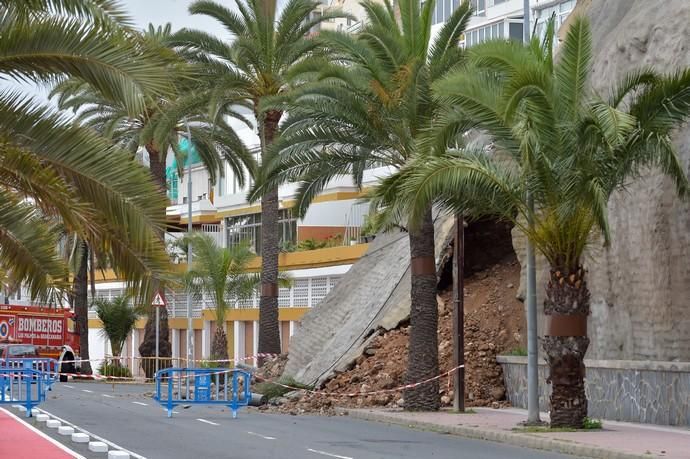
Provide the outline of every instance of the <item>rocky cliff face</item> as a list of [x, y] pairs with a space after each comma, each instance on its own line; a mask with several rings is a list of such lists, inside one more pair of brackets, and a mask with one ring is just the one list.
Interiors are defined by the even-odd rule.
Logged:
[[[592, 312], [588, 329], [592, 340], [587, 357], [591, 359], [615, 359], [690, 360], [690, 203], [681, 201], [676, 197], [672, 183], [651, 169], [624, 190], [615, 194], [609, 204], [609, 215], [612, 232], [612, 244], [607, 250], [598, 245], [593, 246], [586, 262], [592, 294]], [[602, 93], [628, 71], [645, 65], [667, 73], [690, 65], [690, 2], [686, 0], [594, 0], [582, 2], [572, 14], [586, 14], [591, 20], [594, 53], [593, 88]], [[685, 126], [674, 136], [678, 153], [686, 169], [690, 163], [690, 127]], [[516, 235], [514, 244], [520, 260], [524, 261], [524, 241]], [[540, 270], [538, 289], [540, 308], [543, 297], [544, 270]]]

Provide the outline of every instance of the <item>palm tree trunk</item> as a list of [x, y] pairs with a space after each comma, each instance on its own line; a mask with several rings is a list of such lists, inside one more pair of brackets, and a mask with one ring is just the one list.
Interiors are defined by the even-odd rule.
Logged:
[[[84, 374], [92, 374], [92, 368], [89, 360], [88, 311], [88, 271], [89, 249], [88, 245], [83, 239], [80, 243], [81, 247], [81, 251], [78, 268], [73, 281], [74, 297], [74, 309], [76, 320], [77, 331], [79, 335], [81, 366], [81, 372]], [[66, 372], [74, 372], [74, 365], [66, 365], [69, 367]]]
[[[145, 145], [149, 157], [150, 171], [155, 183], [160, 187], [162, 193], [166, 193], [165, 156], [151, 143]], [[155, 357], [155, 308], [149, 307], [147, 314], [147, 320], [144, 331], [144, 338], [139, 348], [139, 352], [142, 357]], [[167, 308], [161, 308], [160, 312], [159, 357], [170, 358], [172, 349], [169, 339], [169, 330]], [[155, 371], [155, 362], [146, 359], [142, 361], [142, 366], [147, 378], [152, 378]], [[163, 241], [165, 236], [164, 231], [160, 231], [159, 236]], [[167, 366], [161, 363], [160, 368], [164, 368]]]
[[581, 267], [571, 273], [552, 269], [546, 289], [546, 297], [544, 305], [545, 313], [550, 319], [543, 345], [549, 369], [548, 381], [552, 386], [550, 419], [552, 427], [582, 428], [584, 420], [587, 415], [587, 398], [585, 392], [584, 378], [585, 374], [584, 357], [589, 344], [587, 333], [587, 319], [590, 309], [590, 296], [585, 277], [585, 272]]
[[[261, 276], [261, 291], [259, 309], [260, 316], [259, 321], [259, 353], [281, 354], [281, 345], [279, 332], [278, 285], [279, 228], [278, 226], [279, 214], [278, 187], [268, 190], [262, 197], [261, 206], [261, 255], [262, 259]], [[266, 114], [263, 125], [264, 137], [264, 149], [272, 143], [275, 136], [282, 112], [272, 111]], [[263, 364], [263, 359], [259, 359], [259, 365]]]
[[165, 194], [167, 190], [167, 184], [165, 172], [165, 155], [158, 151], [158, 149], [151, 143], [145, 145], [145, 147], [149, 156], [149, 164], [150, 172], [155, 182]]
[[[434, 230], [431, 208], [429, 206], [420, 225], [409, 232], [411, 263], [411, 295], [410, 332], [406, 383], [411, 384], [426, 380], [438, 375], [439, 368], [438, 359], [438, 326], [437, 283], [435, 259]], [[404, 409], [411, 411], [434, 411], [440, 408], [439, 383], [437, 380], [404, 391]]]
[[[227, 336], [223, 327], [218, 322], [216, 329], [213, 339], [211, 353], [211, 360], [228, 360], [228, 353]], [[218, 366], [228, 366], [227, 362], [221, 364]]]

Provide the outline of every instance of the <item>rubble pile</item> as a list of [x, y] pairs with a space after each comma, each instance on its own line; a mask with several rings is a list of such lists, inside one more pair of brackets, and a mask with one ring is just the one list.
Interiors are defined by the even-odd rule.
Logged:
[[287, 354], [282, 354], [274, 358], [267, 359], [264, 363], [261, 368], [256, 371], [255, 375], [258, 381], [271, 381], [280, 377], [283, 373], [287, 360]]
[[[520, 267], [512, 254], [491, 267], [474, 273], [465, 282], [465, 326], [466, 406], [484, 406], [501, 407], [507, 405], [501, 367], [496, 362], [496, 355], [524, 348], [524, 316], [522, 303], [515, 298], [518, 284]], [[318, 393], [295, 391], [271, 399], [265, 409], [293, 414], [312, 413], [332, 414], [334, 406], [347, 407], [394, 407], [403, 405], [402, 392], [390, 390], [404, 385], [407, 360], [409, 325], [405, 323], [396, 329], [377, 336], [349, 370], [335, 374]], [[452, 335], [452, 290], [447, 290], [438, 296], [439, 312], [439, 353], [441, 372], [448, 372], [452, 367], [453, 346]], [[439, 383], [443, 406], [451, 405], [453, 396], [452, 377], [443, 377]], [[275, 378], [280, 364], [280, 359], [267, 370]], [[348, 396], [344, 394], [373, 392], [390, 391], [367, 395]]]

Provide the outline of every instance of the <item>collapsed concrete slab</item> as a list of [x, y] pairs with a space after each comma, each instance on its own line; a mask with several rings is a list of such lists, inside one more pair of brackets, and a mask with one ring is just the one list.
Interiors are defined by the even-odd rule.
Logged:
[[[290, 341], [290, 351], [284, 373], [303, 383], [319, 386], [331, 377], [335, 371], [342, 371], [348, 368], [380, 330], [390, 330], [409, 317], [410, 307], [410, 279], [409, 240], [406, 231], [379, 235], [362, 258], [358, 260], [323, 301], [305, 315]], [[437, 273], [447, 257], [446, 249], [450, 241], [454, 221], [452, 217], [440, 216], [435, 219]]]

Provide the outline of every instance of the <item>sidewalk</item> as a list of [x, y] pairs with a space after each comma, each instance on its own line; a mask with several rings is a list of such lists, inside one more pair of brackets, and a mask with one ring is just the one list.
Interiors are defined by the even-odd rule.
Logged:
[[25, 459], [70, 459], [79, 458], [83, 459], [83, 456], [73, 452], [63, 445], [47, 436], [5, 409], [0, 408], [0, 458]]
[[[456, 414], [447, 411], [438, 413], [412, 413], [396, 410], [374, 409], [338, 409], [342, 413], [347, 412], [350, 417], [401, 425], [428, 430], [456, 434], [462, 436], [506, 443], [531, 448], [594, 458], [617, 459], [665, 458], [672, 459], [690, 459], [690, 429], [609, 421], [603, 420], [603, 430], [575, 432], [521, 432], [515, 429], [519, 423], [527, 418], [527, 411], [513, 408], [507, 409], [473, 408], [476, 413]], [[541, 414], [541, 420], [548, 420], [548, 414]]]

